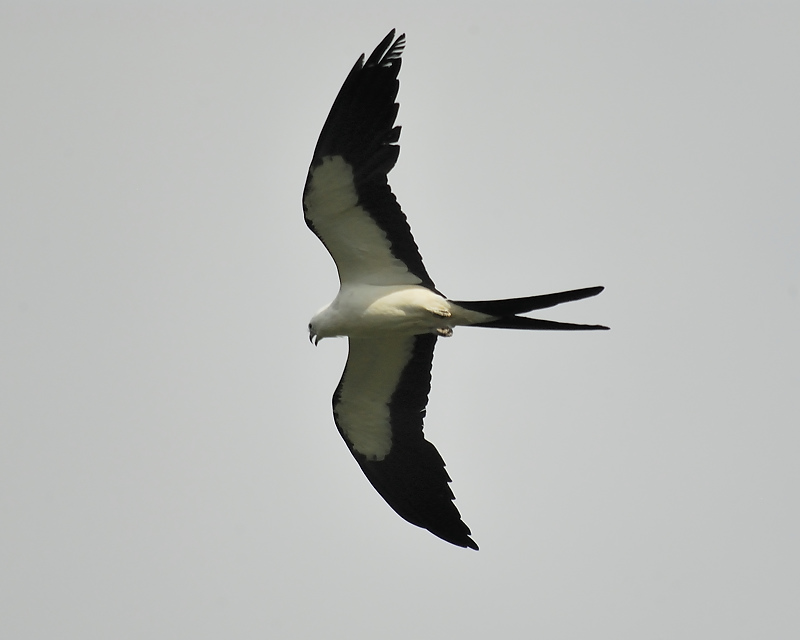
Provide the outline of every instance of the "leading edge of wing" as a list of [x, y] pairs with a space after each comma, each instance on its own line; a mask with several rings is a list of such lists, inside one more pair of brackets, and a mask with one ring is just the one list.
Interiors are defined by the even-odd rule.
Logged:
[[364, 62], [363, 54], [351, 70], [337, 96], [323, 127], [315, 149], [304, 191], [303, 202], [306, 223], [325, 245], [336, 262], [342, 279], [351, 278], [362, 281], [373, 276], [377, 278], [376, 284], [418, 284], [437, 290], [426, 270], [406, 218], [388, 184], [388, 175], [398, 159], [400, 128], [394, 124], [400, 106], [396, 101], [399, 85], [398, 77], [405, 40], [404, 34], [395, 39], [393, 29]]
[[479, 549], [454, 503], [454, 495], [449, 485], [451, 479], [445, 469], [445, 463], [433, 444], [424, 438], [423, 425], [430, 386], [433, 353], [437, 338], [433, 333], [414, 336], [387, 336], [379, 338], [349, 338], [349, 353], [346, 367], [333, 398], [334, 418], [340, 433], [369, 481], [389, 505], [404, 519], [457, 546]]

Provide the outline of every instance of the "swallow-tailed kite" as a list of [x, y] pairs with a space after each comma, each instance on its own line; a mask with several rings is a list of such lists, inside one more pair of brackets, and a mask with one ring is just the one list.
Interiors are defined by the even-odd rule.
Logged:
[[443, 459], [422, 432], [430, 384], [433, 353], [437, 338], [451, 336], [456, 325], [538, 330], [594, 330], [608, 327], [541, 320], [517, 315], [600, 294], [602, 286], [521, 298], [486, 301], [452, 301], [439, 292], [427, 272], [405, 216], [388, 185], [387, 176], [398, 160], [400, 127], [396, 126], [398, 79], [405, 36], [395, 39], [393, 29], [365, 61], [363, 54], [351, 70], [335, 100], [316, 145], [302, 199], [306, 223], [326, 247], [336, 264], [341, 287], [335, 299], [312, 318], [307, 328], [314, 344], [325, 337], [348, 336], [349, 353], [343, 374], [333, 397], [333, 416], [341, 436], [372, 485], [402, 518], [457, 546], [479, 549], [455, 505]]

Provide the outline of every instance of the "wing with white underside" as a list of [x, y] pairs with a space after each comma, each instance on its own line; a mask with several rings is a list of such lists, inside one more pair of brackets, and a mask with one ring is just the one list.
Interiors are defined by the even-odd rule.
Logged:
[[349, 338], [349, 354], [344, 373], [333, 398], [334, 417], [339, 431], [370, 482], [392, 508], [403, 518], [458, 546], [477, 548], [453, 501], [454, 496], [449, 486], [450, 478], [445, 469], [445, 463], [434, 446], [424, 438], [423, 423], [430, 385], [433, 353], [437, 338], [433, 333], [413, 336], [388, 335], [380, 338]]
[[397, 78], [406, 37], [402, 35], [392, 42], [394, 34], [392, 30], [366, 61], [361, 56], [346, 79], [334, 103], [321, 132], [310, 167], [303, 196], [306, 223], [328, 249], [336, 264], [341, 282], [382, 285], [418, 284], [436, 290], [426, 270], [406, 218], [388, 184], [388, 175], [398, 159], [400, 127], [394, 125], [399, 105], [395, 102], [399, 85]]

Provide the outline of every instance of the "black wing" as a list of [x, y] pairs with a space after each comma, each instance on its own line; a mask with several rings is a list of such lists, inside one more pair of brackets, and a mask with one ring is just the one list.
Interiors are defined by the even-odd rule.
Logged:
[[435, 286], [427, 272], [405, 216], [389, 186], [387, 176], [398, 159], [400, 127], [394, 125], [399, 106], [395, 100], [399, 89], [398, 75], [406, 36], [402, 35], [395, 40], [393, 29], [364, 63], [363, 54], [352, 69], [335, 100], [318, 140], [307, 178], [303, 199], [306, 223], [328, 249], [336, 263], [342, 283], [355, 282], [370, 284], [420, 284], [434, 290]]
[[391, 507], [404, 519], [455, 545], [479, 549], [454, 503], [454, 495], [449, 486], [451, 480], [445, 469], [445, 463], [433, 444], [426, 440], [423, 433], [423, 424], [430, 387], [433, 353], [437, 338], [433, 333], [414, 336], [387, 336], [379, 338], [350, 338], [348, 360], [344, 373], [333, 398], [333, 412], [339, 431], [370, 482]]

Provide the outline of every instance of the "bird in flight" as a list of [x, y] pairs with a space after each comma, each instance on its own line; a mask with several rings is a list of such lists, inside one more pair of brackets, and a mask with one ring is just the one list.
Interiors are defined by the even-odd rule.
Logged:
[[424, 438], [423, 425], [430, 386], [433, 351], [439, 337], [450, 337], [456, 325], [533, 330], [600, 330], [608, 327], [539, 320], [520, 314], [594, 296], [604, 289], [600, 286], [536, 296], [491, 301], [453, 301], [441, 294], [427, 272], [405, 216], [389, 186], [387, 176], [398, 160], [400, 127], [396, 126], [398, 78], [406, 36], [391, 31], [364, 62], [363, 54], [351, 70], [333, 104], [315, 148], [303, 194], [304, 219], [334, 259], [341, 284], [337, 297], [313, 317], [308, 326], [310, 340], [315, 344], [326, 337], [347, 336], [350, 348], [344, 372], [333, 396], [333, 416], [339, 432], [367, 478], [383, 498], [402, 518], [457, 546], [479, 549], [456, 507], [444, 461], [433, 444]]

